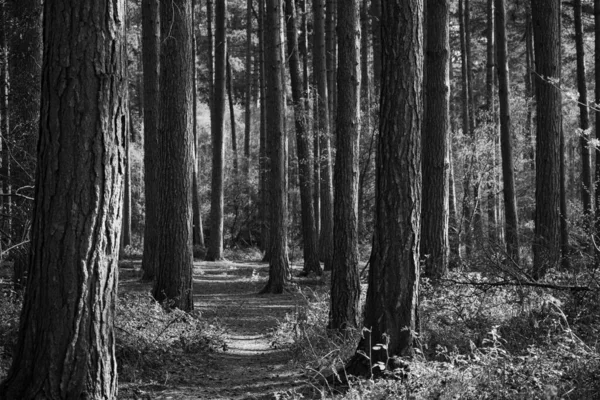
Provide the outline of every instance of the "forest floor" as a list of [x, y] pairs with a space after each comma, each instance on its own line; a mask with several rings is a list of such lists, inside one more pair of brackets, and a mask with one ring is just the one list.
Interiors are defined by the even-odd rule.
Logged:
[[[230, 262], [206, 262], [194, 261], [194, 308], [203, 321], [210, 321], [210, 327], [217, 330], [218, 348], [212, 343], [212, 351], [195, 351], [165, 352], [155, 374], [146, 377], [141, 373], [129, 382], [120, 381], [119, 399], [268, 399], [284, 397], [288, 393], [306, 385], [303, 370], [293, 363], [288, 349], [275, 343], [272, 335], [279, 321], [306, 304], [304, 297], [295, 291], [278, 295], [258, 295], [259, 290], [265, 285], [268, 275], [268, 264], [253, 262], [236, 263]], [[140, 268], [139, 262], [122, 263], [121, 270], [119, 298], [135, 293], [148, 293], [152, 286], [139, 280]], [[120, 375], [134, 376], [130, 371], [123, 371]], [[293, 269], [295, 275], [300, 269]]]

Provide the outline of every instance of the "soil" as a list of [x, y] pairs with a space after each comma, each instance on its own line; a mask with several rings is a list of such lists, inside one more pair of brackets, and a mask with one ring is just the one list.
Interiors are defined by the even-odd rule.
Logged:
[[[304, 299], [295, 289], [280, 295], [258, 295], [259, 290], [267, 283], [268, 265], [264, 263], [204, 262], [195, 261], [194, 266], [194, 305], [204, 318], [217, 321], [224, 330], [222, 347], [216, 351], [165, 357], [165, 373], [161, 382], [151, 381], [144, 382], [143, 376], [138, 382], [120, 383], [119, 399], [270, 399], [291, 398], [294, 393], [304, 392], [305, 397], [310, 386], [302, 368], [293, 362], [289, 349], [274, 342], [272, 333], [280, 321], [306, 303]], [[150, 284], [140, 282], [138, 278], [139, 262], [121, 267], [120, 293], [127, 292], [150, 291]], [[301, 269], [295, 268], [293, 274], [298, 274]]]

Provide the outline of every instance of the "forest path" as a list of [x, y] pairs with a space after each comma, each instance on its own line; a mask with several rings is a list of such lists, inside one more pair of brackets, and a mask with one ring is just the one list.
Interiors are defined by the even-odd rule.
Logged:
[[286, 315], [305, 305], [305, 299], [298, 293], [292, 292], [279, 295], [259, 295], [258, 293], [266, 283], [268, 276], [268, 264], [251, 262], [214, 262], [194, 261], [194, 299], [195, 309], [201, 312], [203, 320], [211, 321], [224, 329], [222, 349], [215, 352], [200, 354], [187, 360], [191, 376], [183, 381], [172, 378], [161, 385], [147, 385], [142, 392], [130, 397], [130, 391], [123, 387], [121, 398], [186, 399], [273, 399], [306, 384], [302, 369], [292, 364], [289, 349], [274, 347], [271, 333]]

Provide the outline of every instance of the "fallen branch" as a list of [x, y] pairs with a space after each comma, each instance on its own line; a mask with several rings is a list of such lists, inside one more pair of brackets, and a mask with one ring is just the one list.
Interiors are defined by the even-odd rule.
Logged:
[[440, 281], [463, 285], [480, 286], [492, 287], [511, 286], [522, 286], [535, 287], [558, 290], [584, 291], [591, 291], [592, 289], [587, 286], [569, 286], [552, 284], [548, 283], [532, 282], [531, 281], [525, 282], [506, 281], [490, 282], [463, 281], [459, 281], [451, 279], [443, 279]]

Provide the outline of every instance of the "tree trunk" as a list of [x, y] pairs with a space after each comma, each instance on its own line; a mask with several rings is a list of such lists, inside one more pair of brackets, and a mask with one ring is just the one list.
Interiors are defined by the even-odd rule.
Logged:
[[[599, 243], [598, 239], [600, 236], [600, 147], [596, 147], [595, 152], [595, 179], [596, 185], [594, 193], [595, 209], [595, 231], [596, 243]], [[595, 37], [594, 68], [595, 82], [600, 82], [600, 0], [594, 0], [594, 23]], [[600, 104], [600, 85], [596, 84], [595, 87], [595, 104]], [[600, 124], [596, 123], [595, 138], [600, 141]], [[595, 115], [596, 121], [600, 121], [600, 109], [596, 108]], [[596, 251], [596, 263], [600, 262], [600, 251]]]
[[495, 247], [498, 241], [497, 228], [496, 194], [497, 190], [496, 182], [497, 172], [497, 136], [498, 132], [497, 125], [497, 114], [495, 100], [495, 81], [494, 70], [496, 57], [495, 56], [495, 45], [494, 0], [487, 0], [487, 41], [486, 45], [487, 49], [486, 82], [486, 108], [488, 113], [487, 120], [490, 126], [488, 130], [493, 148], [492, 153], [491, 168], [491, 172], [488, 177], [487, 191], [488, 237], [491, 246]]
[[266, 76], [266, 99], [267, 141], [268, 139], [267, 154], [270, 160], [269, 183], [270, 208], [269, 212], [271, 236], [269, 270], [269, 280], [260, 293], [282, 293], [291, 280], [287, 250], [287, 227], [285, 181], [285, 134], [283, 128], [284, 109], [283, 98], [283, 85], [281, 69], [283, 68], [282, 52], [280, 47], [283, 43], [280, 38], [282, 15], [280, 0], [266, 0], [266, 10], [264, 23], [265, 35], [265, 70], [270, 71]]
[[142, 42], [144, 93], [144, 172], [145, 208], [144, 246], [143, 251], [142, 268], [144, 272], [142, 280], [153, 280], [156, 274], [158, 259], [158, 242], [159, 228], [158, 221], [159, 217], [158, 210], [159, 197], [158, 172], [160, 150], [158, 146], [159, 84], [160, 25], [159, 0], [143, 0], [142, 7]]
[[160, 186], [159, 219], [159, 247], [158, 252], [159, 262], [152, 294], [156, 300], [185, 311], [193, 310], [192, 281], [193, 255], [192, 237], [193, 233], [192, 224], [193, 148], [192, 102], [193, 98], [192, 25], [191, 0], [162, 0], [160, 5], [161, 33], [162, 40], [160, 58], [160, 101], [158, 143], [160, 151], [158, 181]]
[[[369, 284], [366, 301], [364, 326], [368, 329], [358, 347], [359, 351], [346, 370], [355, 375], [370, 375], [369, 368], [364, 369], [364, 364], [388, 363], [389, 357], [411, 355], [418, 311], [420, 208], [421, 195], [420, 168], [423, 74], [423, 0], [409, 0], [405, 1], [383, 2], [382, 22], [382, 37], [383, 69], [381, 87], [380, 130], [377, 157], [376, 212], [375, 231], [370, 261]], [[367, 362], [361, 352], [371, 355], [371, 360]], [[372, 348], [377, 344], [387, 344], [386, 348]]]
[[561, 77], [560, 26], [560, 15], [561, 7], [560, 0], [532, 0], [532, 7], [536, 81], [535, 86], [537, 110], [536, 183], [536, 204], [534, 242], [533, 246], [534, 258], [533, 277], [537, 279], [542, 278], [549, 268], [556, 266], [559, 258], [559, 239], [560, 225], [559, 204], [560, 182], [560, 166], [561, 104], [562, 95], [560, 89], [556, 86]]
[[[193, 218], [193, 244], [204, 248], [205, 246], [203, 229], [201, 203], [200, 196], [200, 146], [198, 130], [197, 111], [197, 104], [198, 100], [197, 89], [197, 45], [197, 38], [194, 19], [195, 12], [193, 10], [192, 21], [192, 26], [194, 30], [192, 61], [193, 59], [193, 138], [194, 142], [193, 159], [193, 175], [192, 196]], [[192, 9], [194, 10], [195, 0], [192, 0]]]
[[300, 72], [300, 62], [298, 52], [297, 26], [296, 9], [294, 0], [286, 0], [287, 45], [292, 94], [294, 104], [296, 136], [298, 158], [299, 178], [301, 201], [303, 248], [304, 263], [303, 272], [307, 274], [314, 273], [321, 276], [322, 271], [318, 256], [318, 238], [316, 229], [313, 202], [313, 195], [314, 185], [313, 178], [314, 160], [312, 152], [312, 142], [308, 125], [306, 104], [304, 100], [308, 94], [304, 90]]
[[[361, 136], [362, 140], [368, 140], [372, 145], [371, 124], [371, 100], [369, 70], [369, 44], [370, 22], [368, 6], [368, 0], [361, 0], [361, 49], [361, 98], [360, 102], [361, 106]], [[369, 146], [369, 152], [363, 167], [359, 170], [358, 221], [359, 243], [361, 238], [365, 236], [364, 189], [365, 179], [370, 167], [371, 153], [371, 146]]]
[[421, 244], [420, 251], [424, 266], [424, 274], [435, 279], [442, 277], [447, 272], [449, 251], [448, 233], [449, 215], [449, 190], [448, 145], [450, 92], [449, 67], [450, 46], [449, 41], [449, 0], [426, 0], [426, 40], [424, 106], [425, 115], [422, 136], [423, 147], [422, 152], [423, 200], [421, 218]]
[[360, 284], [358, 265], [359, 261], [358, 244], [358, 197], [360, 122], [360, 81], [361, 77], [360, 64], [360, 0], [338, 0], [338, 38], [339, 68], [337, 72], [338, 108], [336, 126], [336, 142], [337, 146], [335, 168], [334, 229], [335, 230], [331, 285], [331, 302], [329, 328], [343, 332], [358, 326], [359, 312]]
[[371, 30], [373, 54], [373, 83], [375, 96], [377, 100], [379, 99], [381, 78], [381, 59], [382, 55], [381, 46], [381, 14], [382, 0], [371, 0]]
[[583, 209], [585, 214], [589, 216], [592, 212], [592, 201], [593, 187], [591, 169], [591, 152], [588, 143], [590, 123], [589, 118], [586, 76], [585, 56], [582, 21], [581, 0], [574, 0], [575, 39], [576, 45], [577, 67], [577, 83], [579, 94], [580, 127], [581, 131], [580, 138], [582, 168], [581, 180], [582, 178], [581, 194]]
[[320, 212], [321, 220], [319, 250], [321, 260], [325, 262], [325, 269], [330, 271], [333, 253], [333, 189], [330, 144], [329, 117], [326, 56], [325, 27], [325, 0], [313, 0], [313, 7], [314, 22], [313, 71], [317, 83], [318, 101], [317, 105], [319, 130], [318, 135], [320, 154], [319, 160], [320, 170]]
[[237, 140], [236, 125], [232, 86], [232, 72], [229, 54], [227, 54], [227, 62], [226, 60], [227, 68], [226, 72], [227, 86], [227, 93], [229, 106], [230, 118], [231, 140], [232, 144], [233, 160], [234, 177], [235, 175], [237, 178], [239, 166], [238, 161]]
[[566, 270], [570, 270], [570, 250], [569, 239], [568, 220], [567, 197], [567, 185], [565, 171], [566, 173], [565, 158], [565, 145], [564, 130], [562, 127], [562, 122], [561, 120], [560, 143], [560, 148], [559, 152], [560, 162], [559, 178], [560, 182], [559, 207], [560, 215], [560, 236], [561, 258], [561, 267]]
[[[10, 85], [9, 72], [9, 55], [8, 38], [10, 26], [6, 1], [0, 5], [0, 42], [0, 141], [1, 145], [0, 154], [0, 191], [4, 194], [9, 194], [11, 191], [11, 168], [9, 143], [10, 135], [9, 89]], [[11, 208], [11, 196], [3, 196], [0, 200], [2, 206], [1, 210], [4, 215], [11, 216], [12, 212]], [[10, 217], [1, 226], [3, 230], [10, 232]], [[16, 283], [22, 273], [14, 275], [13, 279]]]
[[525, 34], [526, 48], [526, 69], [525, 78], [526, 90], [527, 104], [526, 127], [525, 127], [528, 140], [528, 149], [527, 153], [531, 162], [530, 163], [531, 169], [535, 169], [535, 151], [533, 131], [533, 112], [534, 84], [533, 51], [533, 39], [532, 26], [531, 11], [529, 8], [526, 12], [526, 30]]
[[495, 0], [496, 37], [497, 43], [497, 59], [498, 63], [497, 68], [499, 88], [500, 123], [501, 137], [500, 141], [501, 147], [504, 203], [507, 253], [513, 263], [518, 265], [520, 260], [519, 249], [518, 221], [516, 195], [515, 191], [514, 170], [512, 150], [511, 119], [510, 105], [509, 101], [510, 97], [510, 87], [509, 78], [508, 59], [507, 55], [508, 51], [506, 33], [506, 5], [505, 0]]
[[211, 202], [209, 245], [206, 256], [206, 261], [217, 261], [223, 259], [223, 241], [224, 191], [223, 187], [224, 175], [224, 126], [226, 74], [227, 42], [226, 34], [227, 12], [227, 0], [217, 1], [215, 8], [215, 71], [211, 119], [212, 153]]
[[121, 243], [121, 254], [126, 248], [126, 247], [131, 245], [131, 240], [132, 230], [131, 223], [132, 219], [131, 186], [131, 149], [130, 151], [131, 136], [133, 133], [132, 118], [130, 105], [128, 102], [128, 112], [126, 124], [127, 130], [124, 140], [124, 174], [123, 179], [124, 183], [123, 188], [123, 203], [122, 214]]
[[336, 25], [336, 5], [338, 1], [344, 1], [342, 0], [326, 0], [325, 21], [326, 55], [327, 83], [329, 120], [330, 126], [329, 131], [332, 135], [335, 130], [335, 126], [337, 110], [337, 81], [336, 77], [337, 71], [337, 55], [336, 46], [337, 42]]
[[123, 142], [126, 131], [126, 90], [125, 1], [82, 0], [78, 2], [56, 0], [45, 2], [44, 19], [44, 51], [39, 145], [28, 282], [22, 311], [18, 341], [7, 378], [0, 386], [0, 398], [5, 399], [115, 399], [117, 392], [117, 375], [113, 331], [122, 198]]
[[250, 146], [251, 124], [251, 112], [252, 90], [252, 0], [247, 0], [246, 23], [246, 77], [245, 110], [245, 115], [244, 158], [243, 174], [250, 190], [249, 178], [250, 164]]

